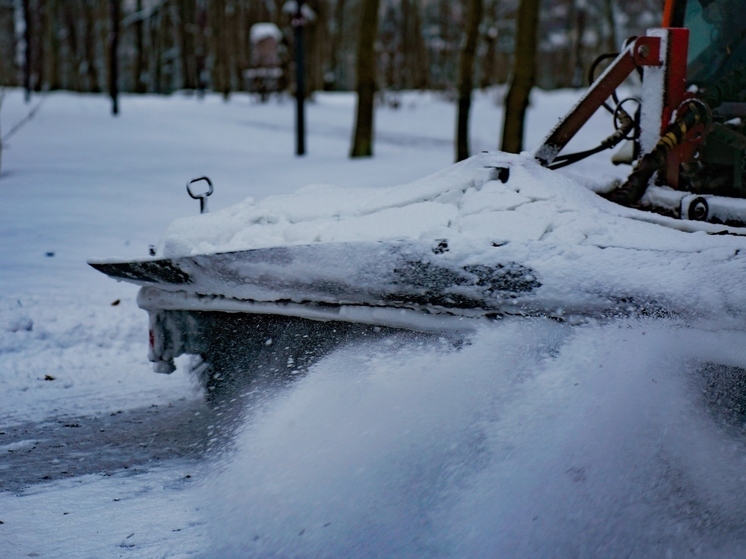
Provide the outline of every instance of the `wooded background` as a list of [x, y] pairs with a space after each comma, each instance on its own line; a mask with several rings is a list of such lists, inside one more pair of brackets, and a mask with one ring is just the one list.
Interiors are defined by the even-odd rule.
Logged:
[[[286, 0], [0, 0], [0, 85], [24, 85], [25, 48], [29, 48], [28, 86], [35, 91], [63, 89], [90, 92], [108, 91], [110, 69], [108, 59], [112, 26], [112, 4], [117, 3], [119, 28], [119, 92], [169, 93], [175, 90], [210, 90], [227, 94], [248, 89], [244, 72], [251, 66], [252, 47], [248, 31], [255, 22], [274, 22], [283, 32], [279, 54], [288, 73], [284, 86], [292, 92], [294, 85], [292, 66], [293, 36]], [[437, 89], [455, 98], [458, 89], [459, 55], [466, 41], [468, 0], [380, 0], [378, 32], [375, 47], [377, 90], [395, 104], [398, 89]], [[598, 54], [618, 50], [623, 40], [660, 24], [661, 0], [544, 0], [540, 2], [536, 85], [545, 88], [584, 86], [586, 68]], [[307, 0], [315, 15], [306, 25], [306, 84], [308, 93], [318, 90], [351, 90], [355, 88], [356, 52], [363, 0]], [[512, 75], [518, 0], [483, 0], [474, 55], [473, 86], [484, 87], [508, 81]]]

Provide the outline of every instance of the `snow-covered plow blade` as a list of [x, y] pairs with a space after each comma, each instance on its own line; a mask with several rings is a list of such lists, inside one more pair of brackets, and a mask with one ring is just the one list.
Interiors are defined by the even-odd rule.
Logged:
[[288, 317], [401, 328], [427, 332], [469, 331], [485, 320], [508, 316], [547, 316], [570, 321], [628, 316], [672, 316], [684, 319], [728, 318], [742, 323], [746, 301], [742, 280], [746, 275], [746, 255], [738, 249], [724, 247], [689, 251], [666, 251], [577, 245], [565, 246], [539, 242], [509, 243], [464, 252], [442, 240], [434, 243], [392, 242], [339, 243], [281, 247], [177, 258], [126, 262], [91, 262], [92, 266], [112, 277], [142, 285], [137, 302], [151, 317], [151, 358], [161, 372], [171, 372], [173, 358], [183, 353], [209, 355], [217, 337], [227, 335], [217, 316], [233, 321], [239, 312], [243, 321], [253, 320], [254, 341], [243, 333], [245, 346], [261, 346]]
[[[746, 291], [737, 279], [746, 277], [746, 255], [736, 248], [683, 251], [666, 251], [580, 245], [565, 246], [539, 242], [512, 242], [465, 252], [463, 247], [451, 247], [446, 239], [432, 243], [398, 242], [337, 243], [280, 247], [167, 259], [154, 259], [125, 262], [90, 262], [93, 267], [114, 278], [143, 285], [138, 300], [143, 309], [189, 310], [280, 314], [322, 320], [342, 320], [418, 329], [447, 324], [437, 317], [472, 318], [512, 315], [566, 317], [601, 317], [656, 314], [677, 316], [740, 315], [746, 308]], [[724, 293], [722, 277], [733, 277], [732, 291]], [[713, 273], [720, 278], [716, 287], [708, 287]]]
[[113, 278], [142, 285], [137, 301], [151, 318], [151, 358], [162, 372], [173, 370], [172, 359], [182, 353], [209, 354], [217, 336], [227, 335], [230, 320], [254, 321], [264, 340], [274, 337], [267, 333], [288, 318], [435, 332], [472, 330], [484, 321], [507, 316], [541, 316], [571, 321], [629, 316], [664, 316], [685, 319], [732, 321], [741, 329], [746, 312], [746, 240], [739, 229], [699, 222], [673, 219], [610, 204], [570, 178], [541, 167], [531, 158], [501, 154], [481, 154], [414, 183], [388, 189], [345, 189], [321, 185], [292, 194], [243, 203], [214, 213], [174, 221], [162, 240], [156, 257], [133, 261], [91, 260], [90, 265]]

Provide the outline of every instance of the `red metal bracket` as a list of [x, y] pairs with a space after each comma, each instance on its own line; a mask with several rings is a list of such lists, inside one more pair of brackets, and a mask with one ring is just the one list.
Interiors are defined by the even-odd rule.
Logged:
[[660, 66], [664, 63], [661, 58], [661, 41], [659, 37], [649, 36], [642, 36], [636, 38], [631, 45], [631, 55], [636, 66]]
[[[666, 83], [662, 115], [661, 132], [670, 124], [675, 112], [682, 104], [686, 98], [692, 96], [686, 92], [687, 82], [687, 64], [689, 37], [689, 30], [685, 28], [669, 28]], [[665, 183], [675, 189], [679, 187], [680, 164], [691, 159], [702, 140], [703, 136], [701, 129], [699, 134], [690, 134], [686, 141], [673, 149], [667, 156], [665, 171]]]
[[629, 43], [599, 78], [594, 83], [575, 106], [550, 133], [535, 153], [535, 158], [544, 166], [549, 165], [580, 129], [634, 70], [638, 66], [661, 66], [665, 63], [661, 56], [661, 38], [654, 36], [642, 36]]

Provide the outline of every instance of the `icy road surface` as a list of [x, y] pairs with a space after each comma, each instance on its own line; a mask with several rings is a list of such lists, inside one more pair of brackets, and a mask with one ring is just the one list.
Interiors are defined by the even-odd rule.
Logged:
[[223, 440], [201, 457], [71, 478], [0, 496], [6, 548], [57, 557], [421, 557], [742, 557], [746, 550], [743, 491], [746, 442], [744, 435], [744, 332], [704, 331], [661, 320], [631, 321], [571, 327], [544, 319], [512, 319], [484, 329], [460, 349], [447, 340], [401, 334], [343, 347], [314, 365], [305, 376], [273, 388], [245, 386], [232, 405], [246, 404], [246, 413]]
[[[487, 326], [465, 340], [396, 333], [340, 345], [300, 375], [283, 375], [277, 383], [259, 375], [209, 408], [182, 360], [173, 376], [153, 375], [145, 358], [147, 318], [134, 302], [136, 287], [109, 280], [84, 264], [91, 257], [144, 257], [172, 220], [197, 213], [197, 204], [183, 192], [187, 179], [207, 173], [217, 185], [209, 206], [216, 212], [246, 198], [288, 193], [307, 183], [332, 183], [347, 187], [380, 187], [407, 183], [445, 168], [452, 160], [453, 106], [429, 95], [405, 95], [402, 110], [380, 109], [377, 115], [376, 158], [353, 162], [346, 158], [355, 103], [350, 95], [319, 95], [309, 109], [309, 157], [292, 157], [292, 102], [258, 105], [239, 95], [226, 105], [216, 97], [124, 97], [120, 119], [111, 119], [104, 97], [51, 94], [41, 111], [4, 152], [0, 213], [0, 361], [0, 557], [129, 558], [318, 557], [743, 557], [746, 553], [745, 330], [734, 322], [629, 319], [572, 326], [545, 319], [506, 320]], [[574, 92], [535, 95], [529, 122], [529, 147], [537, 144], [549, 126], [574, 102]], [[501, 115], [492, 93], [478, 96], [473, 115], [474, 151], [494, 148]], [[24, 115], [21, 92], [12, 91], [2, 111], [3, 125]], [[622, 172], [597, 159], [574, 171], [595, 177]], [[600, 118], [577, 143], [583, 149], [610, 132]], [[712, 277], [703, 290], [733, 278]], [[251, 367], [261, 372], [269, 363], [260, 360]]]

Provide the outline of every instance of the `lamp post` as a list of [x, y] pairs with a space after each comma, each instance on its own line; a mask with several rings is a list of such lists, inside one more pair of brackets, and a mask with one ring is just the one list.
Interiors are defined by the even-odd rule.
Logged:
[[112, 115], [118, 115], [119, 111], [118, 95], [119, 93], [118, 87], [119, 71], [118, 57], [120, 24], [120, 0], [110, 0], [109, 4], [110, 12], [109, 56], [109, 91], [112, 102]]
[[295, 55], [296, 77], [296, 155], [300, 156], [305, 154], [305, 115], [304, 111], [305, 97], [305, 73], [303, 28], [305, 24], [305, 19], [302, 12], [303, 0], [296, 0], [296, 9], [292, 17], [291, 24], [294, 30]]

